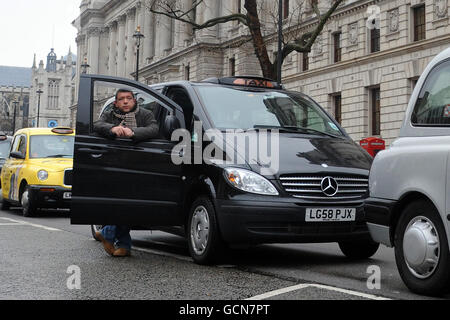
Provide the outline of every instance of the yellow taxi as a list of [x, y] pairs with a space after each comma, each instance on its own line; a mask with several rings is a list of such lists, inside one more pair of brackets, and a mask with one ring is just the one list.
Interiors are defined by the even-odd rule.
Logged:
[[73, 129], [64, 127], [55, 128], [25, 128], [17, 131], [13, 138], [11, 151], [1, 171], [1, 183], [3, 200], [1, 208], [5, 210], [14, 205], [22, 206], [24, 216], [34, 216], [39, 208], [70, 208], [72, 185], [73, 154], [75, 133]]

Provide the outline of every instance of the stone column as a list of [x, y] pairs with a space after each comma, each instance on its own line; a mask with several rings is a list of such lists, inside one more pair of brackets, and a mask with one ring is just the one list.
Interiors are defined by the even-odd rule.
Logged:
[[126, 17], [127, 16], [124, 15], [120, 16], [117, 22], [117, 38], [118, 42], [117, 49], [117, 76], [122, 77], [126, 76], [125, 75], [125, 25]]
[[145, 37], [143, 40], [142, 48], [144, 65], [148, 64], [147, 63], [147, 59], [150, 60], [155, 54], [155, 23], [154, 14], [152, 13], [144, 7], [143, 9], [145, 17], [144, 25], [142, 30]]
[[171, 24], [172, 24], [171, 18], [163, 15], [158, 15], [156, 25], [156, 50], [155, 55], [160, 58], [165, 57], [165, 51], [170, 49], [172, 44]]
[[144, 4], [143, 6], [141, 1], [137, 1], [136, 4], [136, 30], [138, 26], [139, 27], [140, 27], [141, 32], [144, 36], [144, 37], [141, 41], [140, 53], [139, 60], [139, 65], [141, 69], [144, 65], [145, 67], [144, 60], [145, 62], [143, 51], [145, 38], [148, 36], [144, 33], [145, 19], [145, 6]]
[[126, 63], [126, 72], [125, 70], [126, 77], [130, 77], [130, 75], [134, 70], [135, 55], [134, 48], [135, 48], [133, 35], [136, 29], [135, 24], [135, 7], [127, 11], [126, 15], [127, 19], [126, 26], [126, 51], [125, 55]]
[[[205, 0], [198, 8], [202, 13], [202, 18], [200, 22], [203, 23], [211, 19], [218, 17], [220, 5], [219, 1], [215, 0]], [[198, 38], [199, 36], [202, 41], [208, 42], [212, 42], [216, 40], [218, 36], [218, 25], [210, 28], [200, 30]]]
[[117, 50], [117, 22], [113, 22], [108, 25], [109, 29], [109, 49], [108, 70], [108, 74], [112, 76], [116, 76], [117, 74], [116, 62]]
[[90, 28], [88, 31], [88, 63], [90, 66], [90, 73], [97, 74], [99, 73], [99, 56], [100, 36], [100, 32], [101, 32], [100, 28]]

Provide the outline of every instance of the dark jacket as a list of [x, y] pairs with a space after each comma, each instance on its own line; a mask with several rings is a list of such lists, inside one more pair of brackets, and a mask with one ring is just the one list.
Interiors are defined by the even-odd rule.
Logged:
[[[132, 129], [134, 133], [133, 140], [138, 141], [146, 140], [157, 137], [159, 133], [159, 127], [152, 112], [141, 107], [135, 116], [137, 125], [137, 128]], [[114, 115], [114, 108], [110, 110], [103, 113], [99, 120], [94, 123], [94, 132], [95, 132], [104, 137], [112, 139], [116, 138], [115, 134], [111, 132], [111, 129], [116, 126], [120, 125], [122, 120]]]

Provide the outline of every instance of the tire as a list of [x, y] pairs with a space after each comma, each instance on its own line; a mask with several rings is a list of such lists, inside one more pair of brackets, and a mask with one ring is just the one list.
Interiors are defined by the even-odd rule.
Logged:
[[20, 199], [22, 207], [22, 212], [24, 217], [31, 217], [36, 216], [37, 211], [37, 207], [35, 203], [29, 198], [29, 194], [30, 190], [29, 186], [26, 186], [24, 191], [22, 194]]
[[224, 253], [225, 245], [220, 235], [215, 209], [213, 204], [209, 198], [205, 196], [201, 196], [194, 201], [191, 207], [189, 215], [187, 235], [189, 251], [195, 263], [202, 265], [208, 265], [217, 262], [220, 256]]
[[93, 237], [96, 241], [100, 241], [96, 236], [96, 232], [101, 230], [103, 227], [103, 225], [91, 225], [91, 232]]
[[361, 260], [370, 258], [372, 256], [376, 253], [380, 245], [380, 244], [375, 242], [371, 239], [366, 239], [368, 240], [343, 242], [339, 242], [340, 249], [345, 256], [351, 259]]
[[424, 295], [435, 296], [441, 295], [449, 291], [450, 287], [450, 263], [449, 246], [444, 226], [437, 210], [431, 202], [424, 200], [419, 200], [408, 205], [403, 211], [395, 231], [395, 235], [394, 239], [396, 263], [401, 277], [408, 288], [413, 292]]

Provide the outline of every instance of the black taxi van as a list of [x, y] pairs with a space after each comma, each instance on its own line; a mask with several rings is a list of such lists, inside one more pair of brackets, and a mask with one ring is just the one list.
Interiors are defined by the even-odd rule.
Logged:
[[[368, 192], [368, 175], [372, 159], [317, 103], [304, 94], [284, 90], [282, 86], [268, 79], [249, 77], [214, 78], [199, 82], [179, 81], [148, 86], [128, 79], [95, 75], [82, 75], [80, 81], [74, 156], [71, 219], [72, 224], [102, 225], [113, 224], [142, 228], [178, 231], [187, 238], [190, 253], [196, 263], [205, 264], [213, 262], [227, 245], [244, 244], [310, 242], [338, 242], [344, 255], [354, 258], [368, 258], [378, 250], [378, 244], [373, 242], [366, 227], [363, 204]], [[134, 91], [139, 107], [151, 110], [158, 122], [160, 134], [157, 138], [141, 142], [135, 142], [129, 139], [107, 139], [94, 133], [93, 124], [119, 88]]]

